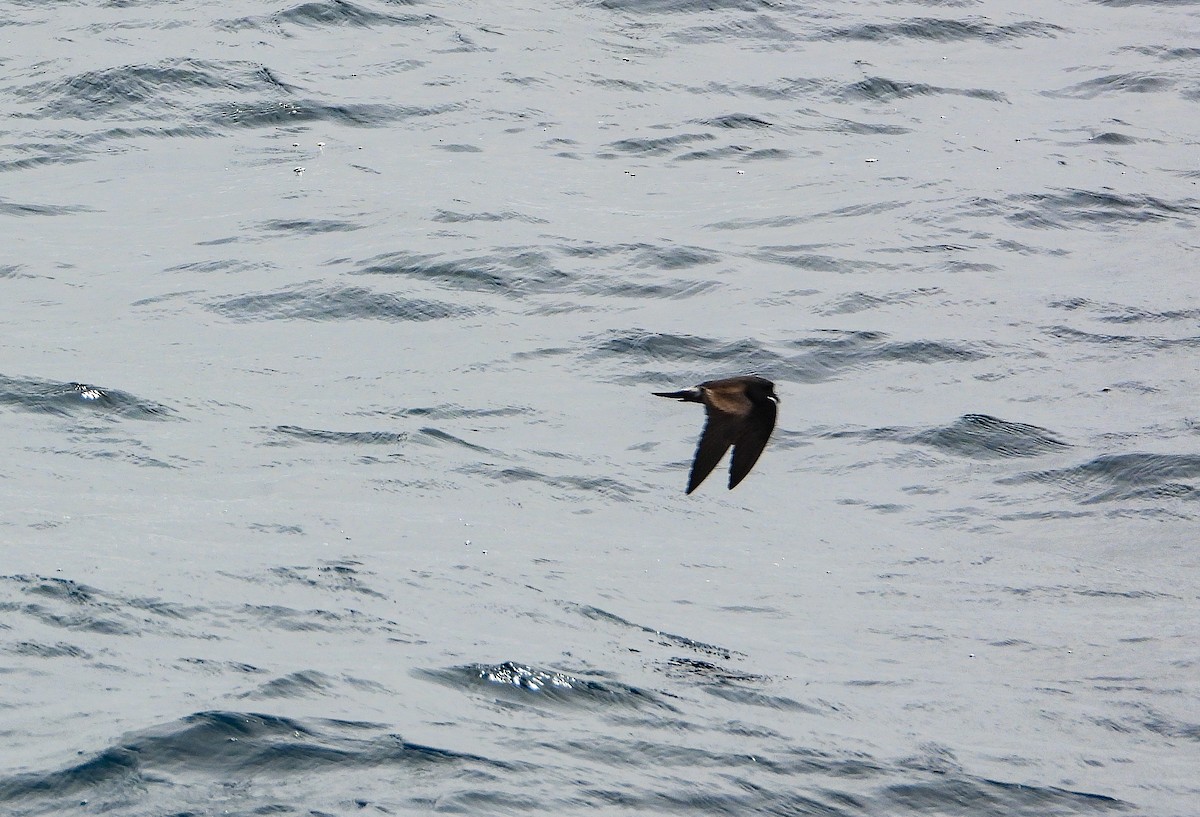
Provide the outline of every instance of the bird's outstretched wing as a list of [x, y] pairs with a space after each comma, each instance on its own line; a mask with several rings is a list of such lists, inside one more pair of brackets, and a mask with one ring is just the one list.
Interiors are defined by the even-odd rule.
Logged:
[[707, 420], [697, 447], [686, 493], [690, 494], [702, 483], [720, 461], [729, 447], [737, 442], [737, 433], [742, 422], [741, 418], [709, 409], [707, 413]]
[[767, 400], [756, 404], [750, 414], [742, 422], [741, 434], [733, 442], [733, 452], [730, 469], [729, 489], [734, 488], [746, 477], [762, 453], [776, 423], [777, 407], [773, 401]]

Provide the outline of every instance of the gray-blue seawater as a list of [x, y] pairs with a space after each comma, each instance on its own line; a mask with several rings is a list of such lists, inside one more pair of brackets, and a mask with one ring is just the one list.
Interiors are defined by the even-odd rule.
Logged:
[[[7, 815], [888, 815], [1196, 815], [1200, 809], [1200, 3], [1130, 0], [1001, 3], [996, 0], [572, 0], [556, 2], [22, 0], [0, 6], [0, 685], [0, 813]], [[723, 465], [690, 497], [683, 493], [704, 410], [651, 395], [750, 371], [774, 379], [782, 401], [777, 431], [751, 475], [732, 492]]]

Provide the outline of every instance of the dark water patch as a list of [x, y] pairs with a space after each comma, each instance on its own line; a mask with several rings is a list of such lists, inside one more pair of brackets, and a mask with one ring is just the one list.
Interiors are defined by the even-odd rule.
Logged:
[[[718, 22], [693, 26], [665, 35], [669, 40], [686, 45], [701, 45], [713, 42], [725, 43], [737, 39], [756, 41], [763, 43], [759, 48], [770, 50], [776, 50], [802, 39], [801, 35], [784, 27], [777, 19], [766, 15], [736, 16], [731, 15]], [[791, 21], [787, 17], [779, 19]]]
[[[778, 355], [765, 349], [759, 342], [751, 339], [726, 341], [689, 335], [664, 334], [639, 330], [625, 330], [584, 337], [584, 342], [589, 350], [585, 356], [592, 358], [613, 358], [626, 361], [631, 360], [644, 364], [712, 362], [721, 364], [722, 369], [745, 372], [758, 370], [780, 359]], [[659, 381], [661, 375], [643, 372], [634, 376], [637, 382]]]
[[287, 425], [272, 427], [271, 432], [284, 438], [275, 442], [284, 445], [286, 440], [297, 440], [302, 442], [357, 446], [368, 445], [384, 445], [393, 446], [407, 440], [409, 435], [402, 432], [368, 431], [357, 432], [345, 431], [332, 431]]
[[151, 64], [135, 64], [91, 71], [61, 80], [35, 83], [16, 90], [18, 97], [37, 105], [34, 118], [104, 119], [155, 120], [168, 116], [176, 121], [181, 115], [179, 100], [199, 93], [228, 92], [236, 95], [268, 93], [275, 96], [293, 94], [296, 89], [281, 80], [269, 69], [259, 63], [244, 61], [210, 61], [182, 58]]
[[291, 233], [307, 235], [315, 235], [338, 232], [348, 232], [362, 229], [362, 226], [351, 222], [319, 219], [304, 219], [302, 220], [271, 220], [259, 223], [258, 228], [264, 231], [282, 233]]
[[1189, 349], [1200, 346], [1200, 336], [1173, 338], [1140, 335], [1091, 333], [1060, 325], [1045, 327], [1044, 332], [1050, 337], [1070, 342], [1094, 344], [1107, 346], [1149, 350]]
[[[182, 137], [192, 139], [219, 135], [219, 130], [193, 123], [180, 126], [170, 126], [114, 127], [83, 134], [76, 130], [63, 130], [51, 132], [45, 135], [58, 141], [22, 143], [8, 146], [9, 153], [29, 153], [34, 155], [14, 160], [0, 160], [0, 171], [31, 169], [52, 165], [62, 165], [88, 161], [98, 156], [108, 156], [133, 149], [131, 145], [142, 137], [161, 139]], [[93, 212], [93, 207], [71, 207], [72, 212]]]
[[793, 154], [789, 151], [781, 149], [770, 148], [768, 149], [755, 149], [747, 151], [739, 150], [738, 152], [741, 158], [746, 161], [775, 160], [791, 158]]
[[179, 663], [206, 673], [218, 675], [230, 672], [241, 674], [265, 674], [267, 670], [248, 663], [232, 661], [223, 661], [192, 657], [178, 658]]
[[688, 14], [709, 11], [747, 11], [772, 10], [776, 4], [771, 0], [598, 0], [597, 7], [605, 10], [644, 14], [671, 13]]
[[38, 658], [62, 658], [60, 657], [89, 659], [93, 657], [85, 650], [79, 647], [61, 642], [54, 644], [48, 644], [30, 641], [21, 641], [8, 644], [3, 647], [4, 652], [15, 655]]
[[816, 382], [836, 376], [843, 370], [872, 366], [882, 363], [897, 363], [930, 364], [954, 362], [971, 362], [988, 358], [990, 354], [979, 348], [980, 344], [969, 346], [939, 341], [918, 340], [914, 341], [893, 341], [885, 333], [864, 331], [854, 332], [835, 330], [823, 330], [815, 335], [787, 342], [789, 348], [799, 350], [803, 354], [782, 358], [776, 365], [776, 369], [801, 382]]
[[350, 609], [340, 612], [321, 609], [307, 609], [303, 610], [279, 605], [258, 605], [246, 604], [237, 609], [253, 622], [250, 626], [271, 628], [289, 632], [325, 632], [370, 631], [378, 628], [386, 622]]
[[48, 205], [25, 203], [16, 203], [0, 198], [0, 215], [11, 216], [48, 216], [67, 215], [79, 212], [90, 212], [92, 208], [68, 205]]
[[1057, 25], [1038, 21], [1024, 21], [1006, 24], [995, 24], [982, 17], [969, 17], [960, 19], [932, 18], [911, 18], [889, 23], [870, 23], [830, 30], [821, 33], [820, 40], [849, 40], [884, 41], [912, 39], [942, 42], [973, 40], [985, 43], [999, 43], [1026, 37], [1056, 37], [1068, 30]]
[[1125, 145], [1136, 144], [1139, 140], [1135, 137], [1111, 131], [1097, 134], [1091, 137], [1088, 141], [1093, 144], [1106, 145]]
[[717, 683], [761, 683], [767, 681], [766, 677], [747, 673], [700, 659], [674, 657], [665, 662], [664, 671], [669, 677], [693, 679]]
[[559, 671], [545, 669], [509, 660], [500, 664], [477, 664], [441, 669], [418, 669], [413, 674], [417, 677], [436, 682], [463, 691], [497, 696], [510, 703], [559, 705], [593, 710], [616, 706], [638, 708], [649, 706], [672, 709], [654, 693], [610, 680], [583, 678]]
[[[588, 294], [641, 300], [650, 299], [684, 299], [710, 291], [721, 286], [720, 282], [709, 280], [690, 281], [683, 279], [676, 279], [654, 282], [642, 282], [614, 276], [605, 280], [590, 281], [579, 286], [578, 291], [582, 294]], [[591, 308], [572, 304], [564, 304], [549, 308], [553, 311], [583, 311]]]
[[942, 294], [944, 290], [934, 287], [906, 291], [887, 293], [877, 295], [863, 292], [852, 292], [840, 297], [836, 301], [820, 310], [824, 315], [852, 314], [896, 304], [908, 304], [919, 298]]
[[482, 148], [474, 145], [453, 143], [454, 144], [441, 144], [434, 146], [437, 149], [452, 153], [480, 153], [484, 152]]
[[236, 321], [283, 320], [352, 320], [419, 321], [443, 319], [479, 313], [481, 307], [471, 308], [434, 301], [404, 297], [360, 287], [335, 287], [331, 288], [295, 287], [274, 292], [241, 296], [210, 302], [207, 306], [210, 310]]
[[2, 606], [12, 612], [23, 614], [46, 625], [67, 629], [113, 635], [123, 635], [168, 631], [168, 622], [189, 619], [196, 611], [192, 608], [149, 597], [126, 597], [110, 594], [73, 580], [32, 575], [0, 576], [0, 586], [10, 585], [27, 600], [8, 602]]
[[385, 594], [379, 592], [366, 585], [366, 579], [373, 575], [362, 569], [362, 563], [352, 560], [326, 561], [315, 567], [303, 566], [279, 567], [273, 568], [269, 571], [272, 576], [285, 582], [313, 589], [337, 593], [347, 592], [377, 598], [386, 598]]
[[0, 582], [11, 585], [24, 595], [36, 597], [33, 601], [21, 599], [0, 603], [0, 609], [11, 615], [19, 615], [54, 628], [107, 635], [130, 635], [140, 631], [136, 618], [124, 610], [121, 602], [82, 600], [63, 595], [83, 586], [64, 580], [19, 575], [0, 578]]
[[426, 427], [415, 433], [382, 431], [333, 431], [288, 425], [279, 425], [269, 430], [278, 437], [270, 441], [268, 445], [288, 445], [292, 441], [326, 444], [356, 446], [396, 446], [402, 443], [414, 443], [436, 446], [448, 444], [478, 452], [493, 453], [490, 449], [474, 444], [436, 428]]
[[7, 406], [23, 411], [68, 416], [102, 416], [148, 420], [170, 419], [176, 416], [173, 410], [163, 405], [138, 397], [126, 392], [78, 383], [64, 383], [30, 378], [14, 378], [0, 375], [0, 406]]
[[[860, 260], [851, 261], [813, 251], [818, 248], [807, 246], [788, 246], [765, 246], [752, 253], [753, 259], [801, 270], [841, 273], [880, 272], [886, 269], [883, 265], [875, 263], [865, 263]], [[790, 227], [805, 220], [789, 217], [780, 217], [764, 223], [755, 223], [749, 220], [738, 220], [716, 223], [709, 226], [715, 229], [750, 229], [761, 226], [776, 227]]]
[[885, 102], [908, 98], [924, 96], [953, 95], [999, 102], [1008, 102], [1003, 93], [982, 89], [963, 89], [934, 86], [923, 83], [911, 83], [892, 80], [881, 77], [869, 77], [846, 86], [836, 92], [837, 97], [850, 100], [864, 100], [878, 102]]
[[440, 115], [458, 108], [455, 104], [433, 107], [427, 107], [358, 103], [326, 103], [314, 100], [294, 98], [285, 100], [273, 100], [226, 102], [206, 105], [197, 115], [202, 121], [226, 127], [254, 128], [291, 127], [322, 122], [328, 122], [355, 127], [382, 127], [410, 119]]
[[[497, 773], [516, 774], [519, 765], [409, 742], [375, 724], [337, 720], [302, 720], [263, 714], [216, 711], [198, 713], [174, 722], [125, 736], [119, 743], [82, 762], [60, 770], [0, 776], [0, 802], [26, 813], [73, 813], [82, 804], [95, 813], [125, 813], [135, 803], [158, 802], [164, 806], [144, 813], [200, 814], [211, 811], [211, 786], [228, 787], [233, 780], [241, 791], [260, 785], [270, 787], [254, 796], [257, 802], [270, 802], [270, 789], [285, 782], [290, 790], [300, 789], [312, 797], [311, 785], [327, 785], [326, 781], [308, 781], [306, 775], [324, 773], [344, 775], [382, 767], [403, 774], [428, 775], [440, 769], [452, 777], [462, 772], [480, 786], [495, 782]], [[264, 805], [250, 813], [293, 812], [292, 807]], [[197, 799], [198, 811], [179, 810], [189, 799]], [[190, 791], [189, 782], [202, 782], [201, 792]]]
[[506, 211], [498, 213], [462, 213], [445, 210], [439, 210], [431, 220], [440, 223], [490, 222], [515, 221], [532, 224], [544, 224], [550, 222], [539, 217], [529, 216], [513, 211]]
[[699, 123], [713, 127], [729, 129], [764, 129], [772, 127], [773, 123], [763, 118], [749, 114], [734, 113], [699, 121]]
[[[787, 355], [768, 349], [754, 339], [729, 341], [686, 335], [652, 333], [640, 330], [624, 330], [585, 338], [587, 358], [611, 358], [638, 363], [642, 368], [620, 375], [621, 382], [661, 384], [691, 377], [714, 379], [720, 371], [729, 374], [757, 373], [767, 377], [798, 382], [819, 382], [836, 376], [845, 370], [887, 363], [932, 364], [950, 362], [970, 362], [990, 357], [983, 349], [938, 341], [893, 341], [882, 333], [823, 330], [815, 336], [786, 342], [786, 346], [801, 353]], [[692, 374], [676, 372], [666, 374], [646, 367], [687, 363]], [[704, 359], [720, 365], [702, 370], [690, 368]]]
[[1131, 453], [1102, 455], [1080, 465], [1068, 468], [1025, 473], [1000, 480], [1002, 484], [1040, 483], [1056, 485], [1080, 495], [1082, 503], [1086, 504], [1122, 500], [1145, 500], [1160, 501], [1174, 498], [1193, 499], [1197, 497], [1196, 480], [1200, 479], [1200, 454], [1165, 454]]
[[610, 157], [620, 154], [642, 156], [667, 156], [677, 154], [680, 148], [686, 147], [698, 142], [713, 141], [717, 137], [707, 133], [697, 133], [695, 134], [684, 134], [653, 139], [649, 138], [635, 138], [625, 139], [610, 143], [604, 147], [612, 153], [606, 154]]
[[635, 266], [644, 268], [648, 267], [663, 270], [674, 270], [690, 268], [716, 263], [722, 257], [714, 251], [698, 247], [673, 245], [657, 245], [639, 244], [625, 246], [621, 248], [631, 252]]
[[[1163, 60], [1194, 59], [1200, 59], [1200, 47], [1132, 46], [1128, 48], [1139, 54], [1156, 57]], [[1163, 5], [1159, 0], [1125, 0], [1125, 2], [1111, 2], [1105, 4], [1112, 5], [1136, 4], [1155, 5]], [[1196, 4], [1199, 0], [1179, 0], [1179, 4]], [[1102, 0], [1093, 0], [1094, 3]]]
[[419, 435], [413, 436], [413, 441], [428, 445], [440, 445], [447, 444], [481, 453], [496, 454], [496, 452], [483, 446], [478, 445], [448, 433], [432, 427], [424, 427], [419, 430]]
[[[544, 294], [576, 294], [639, 299], [652, 298], [688, 298], [721, 285], [719, 281], [651, 277], [639, 271], [649, 268], [666, 271], [684, 269], [717, 262], [719, 258], [714, 252], [699, 247], [643, 244], [601, 245], [567, 245], [555, 249], [568, 258], [596, 258], [614, 255], [624, 256], [622, 264], [630, 270], [628, 274], [610, 269], [576, 272], [563, 268], [547, 253], [518, 248], [501, 254], [452, 259], [409, 253], [395, 253], [371, 258], [351, 274], [396, 275], [435, 283], [459, 290], [493, 292], [517, 301]], [[539, 304], [533, 308], [540, 311], [565, 312], [592, 309], [590, 305], [573, 302], [555, 305]]]
[[1041, 92], [1046, 96], [1058, 98], [1091, 99], [1101, 96], [1122, 93], [1156, 93], [1169, 90], [1176, 85], [1176, 80], [1166, 76], [1136, 72], [1106, 75], [1072, 85], [1062, 89]]
[[279, 698], [290, 699], [322, 696], [333, 694], [336, 686], [336, 681], [323, 673], [311, 670], [302, 670], [268, 681], [252, 691], [240, 695], [241, 698]]
[[1003, 815], [1007, 817], [1054, 817], [1058, 815], [1089, 814], [1127, 810], [1133, 805], [1107, 796], [1058, 788], [1011, 783], [980, 778], [957, 776], [948, 779], [889, 785], [879, 798], [896, 812], [918, 814]]
[[950, 425], [920, 430], [897, 428], [879, 428], [861, 432], [836, 432], [826, 436], [833, 438], [855, 437], [873, 440], [889, 440], [903, 443], [928, 445], [958, 455], [982, 459], [1038, 456], [1063, 450], [1071, 446], [1055, 437], [1052, 432], [1034, 425], [1008, 421], [982, 414], [966, 414]]
[[892, 124], [880, 123], [870, 123], [853, 120], [829, 117], [823, 124], [817, 127], [809, 127], [808, 129], [851, 135], [904, 135], [910, 133], [913, 129], [906, 127]]
[[[291, 7], [271, 15], [271, 20], [312, 28], [323, 28], [347, 26], [370, 28], [385, 26], [401, 26], [426, 25], [438, 19], [432, 15], [421, 15], [386, 13], [343, 0], [321, 0]], [[412, 5], [404, 0], [389, 0], [390, 5]]]
[[1182, 321], [1193, 322], [1200, 321], [1200, 308], [1192, 308], [1157, 310], [1150, 310], [1140, 307], [1114, 303], [1104, 303], [1076, 297], [1049, 302], [1048, 307], [1069, 311], [1085, 311], [1092, 314], [1099, 321], [1118, 324], [1129, 323]]
[[296, 525], [287, 525], [263, 523], [250, 523], [246, 527], [255, 532], [282, 535], [303, 535], [304, 531], [303, 527]]
[[[207, 274], [212, 273], [222, 273], [233, 274], [261, 270], [272, 270], [278, 268], [274, 263], [262, 261], [252, 261], [236, 259], [213, 259], [201, 261], [185, 262], [164, 268], [162, 272], [179, 272]], [[177, 298], [182, 296], [194, 294], [197, 290], [186, 291], [169, 293], [153, 296], [132, 302], [135, 306], [147, 305]]]
[[806, 704], [785, 696], [770, 695], [759, 691], [727, 685], [708, 685], [703, 689], [709, 695], [734, 704], [773, 710], [814, 715], [830, 714], [827, 710]]
[[527, 407], [518, 407], [514, 406], [490, 408], [474, 408], [453, 404], [444, 404], [435, 406], [351, 412], [354, 416], [382, 416], [399, 418], [412, 417], [420, 417], [435, 420], [462, 419], [475, 419], [495, 417], [507, 417], [532, 414], [533, 410]]
[[561, 289], [574, 282], [574, 276], [555, 267], [546, 253], [524, 249], [517, 249], [509, 253], [447, 260], [435, 255], [425, 255], [406, 252], [389, 253], [372, 258], [361, 264], [353, 274], [394, 275], [442, 284], [461, 290], [496, 292], [518, 298], [531, 292]]
[[809, 100], [812, 96], [826, 93], [828, 86], [828, 80], [813, 78], [781, 78], [770, 84], [763, 85], [755, 84], [749, 85], [712, 82], [706, 85], [688, 87], [689, 92], [704, 96], [715, 94], [733, 96], [741, 98], [746, 96], [774, 101], [790, 100]]
[[788, 158], [792, 154], [788, 151], [780, 149], [755, 149], [747, 146], [735, 145], [729, 145], [701, 151], [690, 151], [681, 154], [675, 158], [680, 161], [709, 160], [713, 159], [738, 158], [749, 160]]
[[[1200, 203], [1191, 198], [1173, 202], [1149, 195], [1123, 195], [1111, 192], [1067, 189], [1048, 193], [1026, 194], [1010, 197], [999, 209], [1011, 223], [1030, 228], [1069, 228], [1077, 226], [1092, 226], [1107, 228], [1112, 225], [1148, 223], [1169, 220], [1191, 220], [1200, 215]], [[977, 200], [976, 205], [987, 206], [985, 200]]]
[[[839, 755], [808, 750], [735, 754], [660, 744], [645, 744], [638, 748], [640, 758], [650, 757], [659, 768], [719, 769], [735, 786], [721, 787], [711, 779], [644, 790], [593, 786], [583, 789], [573, 802], [597, 810], [619, 809], [622, 813], [747, 815], [819, 815], [823, 817], [864, 817], [868, 815], [955, 815], [962, 817], [1064, 817], [1068, 815], [1108, 813], [1133, 808], [1130, 803], [1101, 795], [1055, 787], [1011, 783], [968, 775], [956, 769], [916, 769], [848, 754]], [[606, 743], [577, 746], [586, 755], [635, 761], [627, 748]], [[787, 779], [787, 784], [771, 785]]]
[[641, 269], [651, 268], [666, 271], [686, 269], [717, 263], [722, 257], [718, 252], [704, 247], [684, 245], [639, 243], [603, 244], [583, 242], [558, 245], [556, 249], [569, 258], [600, 259], [616, 256], [627, 258], [626, 264], [631, 267]]
[[[135, 753], [127, 749], [114, 748], [101, 753], [97, 756], [59, 771], [20, 774], [0, 777], [0, 803], [8, 803], [13, 808], [30, 808], [38, 799], [49, 798], [78, 800], [81, 794], [87, 794], [89, 799], [98, 794], [120, 796], [122, 789], [135, 789], [144, 783], [138, 771], [138, 759]], [[79, 802], [72, 802], [71, 807], [79, 806]]]
[[480, 463], [458, 468], [458, 472], [475, 476], [479, 476], [502, 483], [534, 482], [556, 489], [566, 489], [575, 499], [579, 493], [585, 496], [591, 495], [627, 503], [644, 490], [607, 477], [560, 475], [554, 476], [526, 467], [502, 467], [487, 463]]
[[663, 646], [682, 648], [707, 656], [727, 661], [735, 657], [744, 658], [745, 654], [726, 648], [698, 641], [685, 636], [677, 635], [632, 622], [600, 608], [589, 605], [583, 605], [567, 602], [562, 602], [564, 608], [589, 620], [597, 621], [616, 626], [621, 629], [630, 629], [650, 636], [652, 641]]

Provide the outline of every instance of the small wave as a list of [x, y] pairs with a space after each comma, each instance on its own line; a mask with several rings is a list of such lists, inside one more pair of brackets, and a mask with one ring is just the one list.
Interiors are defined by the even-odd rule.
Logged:
[[582, 605], [574, 603], [562, 603], [565, 608], [587, 619], [615, 625], [623, 629], [632, 629], [650, 636], [664, 645], [684, 648], [708, 656], [724, 660], [729, 660], [734, 657], [744, 657], [744, 654], [731, 649], [698, 641], [688, 637], [666, 632], [644, 625], [637, 624], [605, 610], [591, 605]]
[[1055, 37], [1066, 32], [1064, 28], [1054, 24], [1035, 21], [1026, 21], [999, 25], [977, 16], [961, 19], [931, 18], [911, 18], [890, 23], [870, 23], [830, 30], [824, 33], [820, 39], [883, 41], [902, 39], [912, 39], [945, 42], [973, 40], [997, 43], [1027, 37]]
[[351, 222], [322, 219], [283, 220], [277, 219], [263, 222], [258, 225], [259, 229], [270, 232], [309, 235], [316, 235], [339, 232], [348, 232], [362, 229], [362, 226]]
[[1129, 323], [1185, 321], [1191, 323], [1200, 321], [1200, 309], [1194, 308], [1155, 310], [1115, 303], [1104, 303], [1076, 297], [1049, 302], [1049, 307], [1070, 311], [1085, 311], [1095, 316], [1097, 321], [1122, 324]]
[[1200, 216], [1200, 204], [1192, 198], [1172, 201], [1149, 195], [1135, 195], [1075, 189], [1068, 189], [1047, 193], [1036, 193], [1013, 196], [1004, 206], [1007, 220], [1024, 227], [1035, 228], [1067, 228], [1077, 226], [1094, 226], [1107, 230], [1111, 225], [1125, 223], [1136, 224], [1153, 222], [1193, 220]]
[[460, 467], [456, 470], [461, 473], [477, 476], [503, 483], [528, 482], [538, 483], [555, 489], [566, 489], [572, 498], [579, 498], [579, 495], [597, 495], [623, 502], [632, 501], [635, 495], [645, 491], [614, 479], [606, 477], [563, 475], [551, 475], [526, 467], [519, 466], [505, 467], [487, 463], [477, 463]]
[[711, 134], [705, 133], [697, 133], [655, 138], [657, 139], [639, 138], [624, 139], [609, 144], [606, 148], [616, 153], [640, 156], [669, 156], [678, 154], [677, 148], [689, 146], [697, 142], [713, 141], [715, 137]]
[[1062, 325], [1057, 325], [1044, 328], [1047, 335], [1057, 339], [1072, 342], [1112, 346], [1139, 348], [1147, 350], [1160, 350], [1176, 348], [1189, 349], [1200, 345], [1200, 336], [1190, 336], [1174, 338], [1146, 335], [1112, 334], [1087, 332]]
[[979, 458], [1031, 457], [1066, 449], [1071, 446], [1055, 437], [1052, 432], [1037, 426], [1008, 421], [982, 414], [966, 414], [950, 425], [921, 430], [894, 428], [880, 428], [862, 432], [838, 432], [827, 435], [832, 438], [845, 437], [859, 437], [877, 440], [892, 440], [903, 443], [927, 445], [961, 455]]
[[775, 3], [770, 0], [598, 0], [597, 7], [606, 10], [645, 14], [676, 13], [687, 15], [708, 11], [731, 10], [752, 11], [774, 9]]
[[[58, 630], [114, 636], [175, 634], [175, 623], [191, 617], [195, 610], [157, 599], [121, 596], [70, 579], [21, 574], [0, 577], [0, 589], [13, 592], [17, 600], [0, 603], [0, 609], [31, 619], [41, 627], [48, 627]], [[58, 644], [69, 651], [59, 655], [75, 657], [68, 652], [79, 648], [81, 658], [87, 652], [77, 645]]]
[[473, 664], [442, 669], [413, 671], [416, 676], [441, 683], [465, 691], [499, 695], [509, 702], [554, 704], [590, 709], [613, 706], [640, 708], [644, 706], [669, 707], [654, 693], [609, 680], [589, 679], [554, 670], [544, 669], [513, 661], [497, 664]]
[[1187, 480], [1200, 480], [1200, 455], [1178, 454], [1129, 453], [1102, 455], [1082, 464], [1068, 468], [1025, 473], [1000, 480], [1002, 484], [1044, 483], [1057, 485], [1080, 494], [1083, 504], [1123, 500], [1197, 499], [1197, 485]]
[[315, 567], [304, 566], [278, 567], [270, 569], [270, 575], [281, 582], [334, 593], [350, 593], [383, 599], [386, 595], [369, 587], [365, 581], [372, 575], [365, 571], [361, 563], [353, 560], [344, 559], [333, 561], [326, 561]]
[[165, 116], [178, 117], [178, 105], [166, 104], [173, 96], [186, 97], [199, 91], [241, 94], [270, 92], [275, 95], [290, 94], [295, 90], [259, 63], [246, 61], [210, 61], [182, 58], [151, 64], [136, 64], [91, 71], [58, 81], [36, 83], [17, 90], [19, 98], [38, 105], [36, 116], [42, 118], [114, 119], [156, 120]]
[[456, 105], [425, 107], [363, 103], [327, 102], [306, 98], [291, 97], [284, 99], [240, 100], [207, 104], [196, 113], [205, 122], [225, 128], [255, 128], [288, 127], [317, 122], [330, 122], [349, 126], [380, 127], [409, 119], [440, 115], [457, 109]]
[[138, 397], [126, 392], [79, 383], [64, 384], [46, 380], [0, 376], [0, 406], [8, 406], [25, 411], [70, 416], [85, 414], [135, 419], [154, 420], [170, 419], [175, 416], [174, 411], [164, 405]]
[[1162, 75], [1131, 72], [1131, 73], [1107, 75], [1084, 81], [1060, 90], [1042, 92], [1047, 96], [1061, 98], [1088, 99], [1116, 93], [1155, 93], [1169, 90], [1177, 84], [1174, 78]]
[[305, 428], [299, 426], [282, 425], [271, 428], [273, 434], [281, 435], [282, 439], [276, 440], [274, 444], [284, 445], [290, 440], [314, 443], [357, 446], [371, 446], [375, 445], [394, 446], [407, 441], [427, 445], [440, 445], [449, 444], [477, 452], [494, 453], [490, 449], [474, 444], [448, 433], [432, 427], [421, 428], [418, 433], [381, 431], [335, 431]]
[[271, 429], [272, 432], [285, 438], [308, 442], [354, 446], [369, 445], [395, 445], [408, 439], [408, 434], [401, 432], [369, 431], [356, 432], [346, 431], [333, 431], [286, 425], [280, 425]]
[[324, 28], [342, 26], [367, 27], [372, 28], [390, 25], [406, 26], [417, 25], [427, 25], [436, 18], [431, 15], [389, 14], [367, 8], [345, 0], [321, 0], [301, 4], [273, 14], [271, 19], [307, 27]]
[[[240, 789], [258, 781], [267, 788], [291, 780], [289, 788], [307, 789], [312, 797], [329, 781], [305, 783], [305, 775], [322, 772], [344, 775], [351, 771], [390, 767], [407, 774], [440, 768], [459, 769], [485, 778], [491, 773], [519, 769], [515, 764], [409, 742], [373, 723], [326, 719], [297, 719], [265, 714], [209, 710], [128, 735], [118, 743], [81, 762], [59, 770], [0, 776], [0, 802], [23, 811], [40, 805], [38, 813], [56, 813], [44, 809], [76, 810], [82, 802], [103, 812], [119, 811], [132, 799], [144, 807], [150, 802], [161, 804], [143, 813], [201, 813], [178, 809], [181, 801], [193, 801], [202, 812], [211, 804], [211, 786], [236, 779]], [[194, 781], [208, 779], [214, 782], [193, 789]]]
[[349, 320], [366, 319], [393, 321], [426, 321], [476, 314], [483, 307], [471, 308], [434, 301], [410, 298], [360, 287], [343, 287], [321, 288], [308, 287], [234, 297], [208, 303], [208, 308], [226, 317], [239, 321], [274, 320]]
[[922, 83], [914, 83], [892, 80], [880, 77], [869, 77], [832, 92], [844, 99], [884, 102], [915, 97], [947, 95], [961, 96], [998, 102], [1007, 102], [1005, 95], [999, 92], [982, 89], [963, 89], [934, 86]]

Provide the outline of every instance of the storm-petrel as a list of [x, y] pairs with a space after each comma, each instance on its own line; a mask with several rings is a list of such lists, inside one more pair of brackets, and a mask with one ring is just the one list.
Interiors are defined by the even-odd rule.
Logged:
[[690, 494], [704, 481], [732, 445], [733, 449], [730, 468], [729, 490], [734, 488], [745, 478], [761, 454], [775, 425], [779, 400], [775, 393], [773, 382], [761, 377], [751, 375], [704, 382], [691, 389], [674, 392], [654, 392], [658, 396], [705, 404], [707, 421], [697, 447], [686, 493]]

